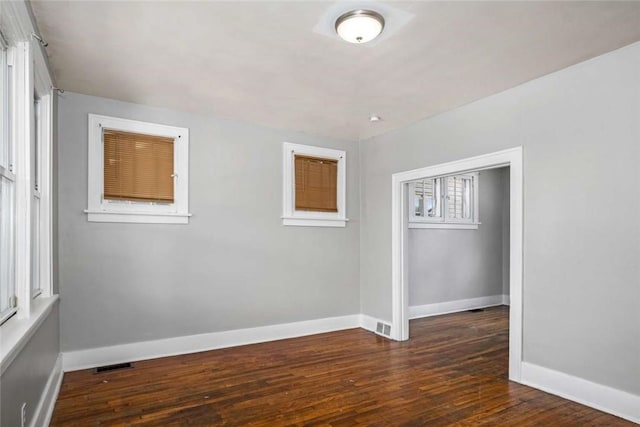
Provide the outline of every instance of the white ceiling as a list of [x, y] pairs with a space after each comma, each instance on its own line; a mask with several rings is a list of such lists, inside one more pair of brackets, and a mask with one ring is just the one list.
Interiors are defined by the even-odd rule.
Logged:
[[[32, 1], [32, 7], [45, 40], [49, 42], [48, 52], [59, 87], [70, 91], [235, 119], [275, 127], [349, 139], [365, 139], [487, 96], [595, 56], [640, 40], [640, 2], [593, 1], [463, 2], [458, 1], [368, 2], [374, 8], [384, 8], [412, 18], [402, 25], [387, 28], [389, 35], [373, 45], [352, 45], [318, 31], [327, 15], [336, 10], [336, 3], [314, 1], [156, 2]], [[380, 115], [384, 121], [371, 124], [367, 118], [372, 114]]]

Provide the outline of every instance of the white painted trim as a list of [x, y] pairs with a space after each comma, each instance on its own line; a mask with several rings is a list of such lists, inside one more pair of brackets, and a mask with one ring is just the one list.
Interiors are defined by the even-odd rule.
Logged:
[[33, 145], [34, 131], [34, 80], [33, 57], [29, 42], [19, 42], [11, 50], [13, 54], [13, 121], [15, 166], [14, 170], [16, 177], [15, 198], [15, 294], [18, 299], [18, 311], [16, 316], [21, 319], [29, 318], [31, 310], [31, 244], [32, 192], [33, 186], [31, 153]]
[[409, 318], [414, 319], [458, 312], [474, 309], [503, 305], [503, 302], [505, 295], [494, 295], [475, 298], [450, 301], [414, 306], [409, 306]]
[[251, 328], [194, 335], [104, 347], [66, 352], [63, 353], [63, 368], [65, 372], [118, 363], [150, 359], [238, 346], [298, 337], [360, 327], [360, 315], [351, 315], [296, 322]]
[[617, 416], [636, 423], [640, 424], [640, 396], [600, 384], [527, 362], [522, 362], [521, 382], [527, 385]]
[[[85, 211], [88, 215], [88, 221], [107, 222], [156, 223], [186, 224], [189, 220], [188, 184], [189, 180], [189, 130], [184, 128], [93, 114], [88, 114], [88, 207]], [[176, 176], [174, 186], [174, 203], [165, 204], [114, 202], [103, 199], [103, 142], [102, 133], [103, 129], [112, 129], [151, 135], [156, 135], [174, 138], [174, 172]]]
[[114, 212], [93, 211], [85, 210], [89, 222], [111, 222], [134, 223], [149, 223], [156, 224], [160, 223], [181, 224], [188, 224], [191, 214], [171, 214], [149, 213], [130, 212], [126, 213]]
[[294, 218], [282, 218], [282, 224], [288, 226], [302, 226], [325, 227], [346, 227], [347, 219], [343, 220], [337, 219], [318, 219], [308, 218], [304, 219]]
[[510, 306], [510, 296], [508, 295], [503, 294], [502, 297], [502, 305]]
[[436, 223], [413, 221], [408, 222], [408, 229], [455, 229], [474, 230], [478, 229], [479, 223], [470, 224], [460, 223]]
[[2, 375], [9, 366], [35, 333], [48, 316], [58, 299], [57, 295], [49, 297], [41, 297], [31, 302], [31, 311], [30, 315], [23, 318], [13, 318], [2, 325], [1, 333], [0, 360], [0, 375]]
[[[346, 151], [306, 145], [283, 142], [283, 169], [282, 196], [283, 206], [282, 223], [286, 226], [308, 226], [331, 227], [345, 227], [348, 220], [346, 216]], [[319, 157], [336, 160], [338, 164], [337, 189], [337, 204], [338, 212], [312, 212], [295, 210], [295, 182], [294, 159], [295, 154]]]
[[497, 152], [399, 173], [392, 174], [392, 225], [392, 339], [403, 341], [409, 339], [408, 274], [408, 246], [407, 242], [408, 222], [407, 204], [408, 196], [408, 182], [423, 178], [469, 172], [506, 166], [510, 167], [510, 297], [511, 303], [509, 337], [509, 379], [519, 382], [522, 362], [522, 305], [523, 271], [523, 154], [522, 146]]
[[48, 380], [31, 420], [30, 427], [48, 426], [51, 420], [63, 378], [62, 361], [62, 354], [59, 354], [53, 369], [49, 376]]
[[39, 179], [40, 201], [40, 247], [39, 251], [40, 257], [38, 261], [40, 265], [39, 270], [41, 296], [47, 297], [53, 295], [53, 262], [52, 258], [53, 250], [53, 243], [52, 232], [53, 228], [52, 180], [52, 172], [53, 168], [52, 159], [53, 137], [53, 95], [51, 89], [47, 88], [46, 94], [40, 97], [40, 105], [41, 109], [39, 118], [40, 126], [40, 166]]

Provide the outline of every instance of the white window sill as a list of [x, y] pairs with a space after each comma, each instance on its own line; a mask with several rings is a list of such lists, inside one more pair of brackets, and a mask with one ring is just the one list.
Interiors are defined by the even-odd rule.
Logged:
[[192, 214], [168, 213], [130, 212], [98, 211], [87, 210], [83, 211], [88, 215], [88, 222], [117, 222], [128, 223], [177, 224], [188, 224]]
[[347, 218], [312, 218], [308, 217], [304, 218], [296, 217], [282, 217], [283, 225], [288, 226], [300, 226], [323, 227], [346, 227]]
[[47, 318], [53, 307], [58, 302], [58, 294], [50, 297], [40, 297], [31, 302], [31, 312], [29, 318], [17, 318], [17, 315], [7, 320], [0, 328], [0, 332], [2, 345], [0, 347], [0, 375], [2, 375], [9, 366], [35, 333], [44, 320]]
[[413, 229], [456, 229], [473, 230], [478, 229], [479, 223], [440, 223], [418, 222], [408, 222], [408, 228]]

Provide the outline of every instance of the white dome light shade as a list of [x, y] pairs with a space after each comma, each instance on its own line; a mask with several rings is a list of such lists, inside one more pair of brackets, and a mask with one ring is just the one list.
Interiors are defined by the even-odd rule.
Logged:
[[335, 28], [339, 36], [347, 42], [359, 44], [369, 42], [378, 36], [383, 31], [385, 20], [379, 13], [368, 10], [354, 10], [341, 15], [336, 21]]

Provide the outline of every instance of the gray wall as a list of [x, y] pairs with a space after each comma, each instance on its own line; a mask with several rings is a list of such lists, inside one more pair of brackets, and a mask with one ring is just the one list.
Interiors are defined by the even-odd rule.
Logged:
[[31, 423], [36, 408], [43, 392], [48, 379], [55, 365], [59, 352], [59, 317], [58, 304], [54, 305], [51, 312], [25, 346], [5, 371], [0, 379], [0, 426], [12, 427], [21, 425], [21, 409], [23, 401], [27, 403], [27, 423]]
[[[74, 350], [359, 313], [359, 144], [207, 117], [66, 92], [58, 98], [59, 132], [58, 144], [59, 230], [59, 266], [61, 305], [61, 351]], [[189, 225], [89, 223], [83, 211], [87, 206], [87, 113], [94, 113], [190, 128], [190, 210], [193, 214]], [[347, 215], [350, 219], [346, 228], [286, 227], [281, 225], [281, 199], [282, 145], [284, 141], [347, 150]]]
[[503, 187], [502, 194], [503, 194], [502, 201], [502, 277], [502, 295], [510, 295], [510, 223], [510, 168], [503, 168], [501, 170], [503, 177], [501, 182]]
[[508, 168], [479, 171], [479, 212], [481, 225], [475, 230], [449, 229], [409, 229], [408, 234], [409, 260], [409, 305], [414, 306], [503, 294], [503, 270], [504, 259], [503, 244], [504, 202], [506, 197], [508, 202], [508, 186], [503, 182], [509, 179]]
[[524, 146], [524, 259], [523, 356], [526, 361], [640, 395], [640, 193], [638, 189], [640, 176], [640, 44], [635, 44], [396, 131], [366, 141], [361, 144], [361, 196], [363, 200], [361, 216], [361, 301], [363, 313], [386, 320], [391, 319], [391, 174], [518, 146]]

